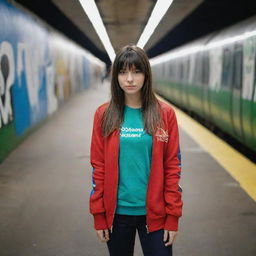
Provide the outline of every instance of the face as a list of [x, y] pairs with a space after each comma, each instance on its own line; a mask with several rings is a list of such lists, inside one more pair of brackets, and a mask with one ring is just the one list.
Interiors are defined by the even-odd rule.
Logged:
[[121, 69], [118, 75], [118, 81], [121, 88], [125, 93], [127, 95], [131, 95], [140, 94], [140, 91], [144, 83], [145, 76], [143, 72], [141, 70], [137, 69], [134, 66], [131, 70], [127, 67], [126, 69]]

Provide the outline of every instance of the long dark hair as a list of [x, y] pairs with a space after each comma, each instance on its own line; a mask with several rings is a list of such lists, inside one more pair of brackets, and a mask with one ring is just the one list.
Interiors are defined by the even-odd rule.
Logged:
[[134, 45], [127, 45], [120, 50], [117, 54], [115, 58], [114, 62], [112, 66], [111, 87], [111, 99], [108, 106], [104, 112], [102, 125], [103, 131], [103, 135], [107, 136], [116, 129], [119, 129], [121, 124], [123, 120], [123, 114], [125, 103], [125, 97], [124, 92], [119, 85], [118, 78], [119, 71], [128, 67], [130, 69], [134, 68], [141, 70], [145, 77], [143, 85], [141, 89], [141, 98], [142, 106], [141, 108], [143, 116], [144, 124], [144, 128], [146, 132], [152, 135], [155, 131], [158, 126], [161, 126], [160, 106], [158, 101], [153, 91], [152, 86], [152, 74], [150, 64], [147, 56], [145, 52], [140, 48]]

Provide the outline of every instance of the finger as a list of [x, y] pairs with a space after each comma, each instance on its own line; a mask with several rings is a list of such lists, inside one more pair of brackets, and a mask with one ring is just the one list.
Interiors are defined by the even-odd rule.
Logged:
[[105, 240], [107, 240], [108, 242], [109, 238], [109, 230], [107, 228], [105, 231], [104, 229], [105, 236]]
[[103, 236], [103, 230], [99, 230], [98, 233], [99, 238], [102, 243], [104, 239]]
[[176, 239], [177, 235], [177, 234], [176, 232], [174, 235], [173, 242], [173, 244]]
[[103, 234], [103, 230], [97, 230], [97, 234], [99, 239], [100, 239], [101, 242], [104, 242], [105, 240]]
[[96, 230], [97, 237], [101, 240], [100, 230]]
[[168, 236], [168, 230], [164, 230], [164, 236], [163, 241], [165, 242], [167, 240]]
[[165, 245], [165, 246], [169, 246], [173, 243], [173, 239], [174, 237], [173, 233], [169, 232], [167, 233], [169, 233], [169, 237], [168, 241]]

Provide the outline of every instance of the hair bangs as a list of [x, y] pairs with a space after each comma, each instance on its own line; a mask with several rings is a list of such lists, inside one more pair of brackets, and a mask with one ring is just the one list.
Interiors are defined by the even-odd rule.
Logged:
[[141, 57], [138, 54], [138, 53], [132, 50], [131, 50], [123, 53], [120, 57], [118, 63], [118, 72], [121, 70], [126, 70], [128, 67], [128, 70], [137, 69], [141, 70], [144, 74], [146, 70], [146, 69], [144, 65], [143, 66], [143, 61]]

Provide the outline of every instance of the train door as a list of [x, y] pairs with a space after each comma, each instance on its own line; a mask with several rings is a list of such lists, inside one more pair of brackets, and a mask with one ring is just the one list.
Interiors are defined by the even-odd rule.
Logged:
[[194, 86], [193, 97], [194, 102], [193, 103], [195, 110], [195, 112], [201, 116], [202, 117], [204, 117], [203, 112], [202, 100], [203, 98], [203, 87], [202, 83], [203, 73], [203, 59], [202, 52], [198, 52], [196, 55], [195, 66]]
[[179, 104], [184, 107], [185, 105], [184, 97], [185, 93], [184, 74], [185, 76], [185, 66], [184, 59], [181, 59], [180, 72], [180, 93]]
[[[256, 147], [256, 136], [254, 140], [253, 131], [253, 127], [252, 123], [253, 117], [253, 90], [255, 81], [256, 69], [255, 63], [256, 59], [256, 38], [250, 38], [246, 39], [243, 43], [243, 66], [242, 99], [242, 106], [241, 108], [242, 112], [241, 116], [242, 118], [243, 140], [245, 144], [251, 146], [254, 142]], [[254, 115], [256, 118], [256, 111]]]
[[242, 84], [243, 64], [243, 49], [241, 44], [237, 44], [234, 49], [233, 70], [232, 92], [231, 111], [231, 115], [233, 127], [233, 130], [235, 135], [240, 137], [241, 138], [243, 137], [242, 122], [242, 116], [241, 118], [242, 110], [241, 112], [242, 104]]
[[251, 115], [251, 120], [252, 136], [252, 140], [250, 144], [254, 151], [256, 151], [256, 58], [255, 60], [254, 81], [253, 88], [251, 102], [251, 106], [252, 110]]
[[233, 69], [233, 52], [231, 47], [227, 47], [223, 49], [223, 54], [222, 73], [221, 86], [219, 91], [218, 94], [218, 113], [220, 117], [221, 122], [219, 122], [220, 127], [225, 131], [228, 132], [232, 131], [231, 110], [232, 91], [231, 90], [232, 79]]
[[183, 61], [184, 60], [180, 59], [177, 64], [178, 70], [177, 69], [178, 74], [177, 75], [176, 92], [176, 100], [177, 104], [182, 104], [182, 93], [184, 85], [183, 84], [184, 68]]
[[210, 111], [209, 106], [210, 106], [209, 97], [209, 90], [208, 86], [209, 82], [209, 56], [208, 52], [204, 52], [203, 57], [203, 63], [202, 70], [203, 68], [202, 81], [202, 100], [203, 114], [206, 120], [207, 119], [208, 119], [210, 115]]
[[209, 71], [210, 71], [209, 76], [208, 90], [209, 96], [209, 108], [211, 121], [217, 125], [217, 126], [221, 127], [222, 121], [219, 109], [220, 109], [219, 104], [219, 96], [221, 88], [222, 68], [222, 64], [223, 60], [222, 55], [222, 48], [219, 47], [215, 49], [211, 49], [209, 53], [209, 62], [210, 60]]
[[189, 100], [189, 93], [190, 79], [189, 81], [190, 77], [189, 79], [190, 71], [190, 56], [188, 56], [188, 58], [186, 60], [186, 72], [185, 77], [186, 75], [185, 82], [186, 84], [184, 94], [185, 92], [185, 102], [186, 108], [189, 108], [190, 105]]
[[253, 95], [254, 95], [252, 103], [252, 127], [253, 141], [252, 145], [253, 145], [255, 152], [256, 150], [256, 83], [254, 84], [254, 88]]

